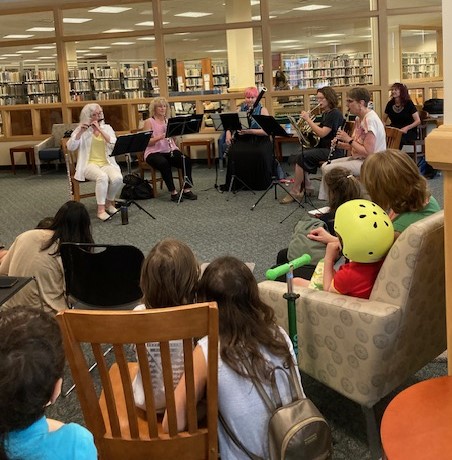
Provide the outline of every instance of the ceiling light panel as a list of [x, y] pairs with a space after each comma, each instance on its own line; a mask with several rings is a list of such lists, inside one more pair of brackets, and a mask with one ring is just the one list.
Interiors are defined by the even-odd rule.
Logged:
[[70, 24], [80, 24], [92, 21], [92, 19], [88, 18], [71, 18], [67, 17], [69, 18], [63, 18], [63, 23]]
[[190, 12], [178, 13], [174, 15], [180, 17], [198, 18], [208, 16], [213, 14], [214, 13], [200, 12], [192, 12], [188, 11]]
[[51, 32], [55, 31], [55, 28], [53, 27], [35, 27], [27, 29], [26, 30], [26, 31], [31, 32]]
[[312, 5], [308, 5], [300, 7], [293, 8], [293, 10], [306, 11], [312, 11], [319, 10], [332, 7], [330, 6], [332, 5], [324, 5], [310, 4]]
[[91, 13], [98, 13], [113, 14], [117, 14], [122, 13], [131, 9], [132, 8], [124, 7], [103, 6], [100, 7], [89, 10], [87, 10]]

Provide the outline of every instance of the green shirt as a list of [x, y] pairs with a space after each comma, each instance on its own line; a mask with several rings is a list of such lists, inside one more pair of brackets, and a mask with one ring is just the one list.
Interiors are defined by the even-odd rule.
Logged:
[[425, 207], [420, 210], [416, 211], [411, 211], [399, 214], [393, 221], [394, 231], [397, 232], [402, 233], [409, 225], [422, 219], [441, 210], [439, 205], [435, 198], [431, 196], [428, 203]]

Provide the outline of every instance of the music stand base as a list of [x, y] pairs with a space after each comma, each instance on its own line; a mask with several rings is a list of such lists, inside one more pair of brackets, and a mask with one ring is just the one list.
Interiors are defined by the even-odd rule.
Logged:
[[279, 186], [286, 193], [292, 197], [294, 201], [298, 203], [300, 207], [304, 208], [303, 204], [293, 195], [283, 186], [275, 176], [272, 176], [272, 181], [268, 187], [261, 196], [254, 204], [250, 209], [253, 211], [254, 209], [265, 196], [272, 188], [274, 188], [275, 196], [275, 201], [277, 198], [277, 187]]
[[[229, 201], [230, 193], [236, 194], [239, 191], [244, 189], [244, 188], [253, 193], [254, 194], [255, 194], [254, 190], [245, 183], [242, 179], [235, 175], [232, 175], [231, 178], [230, 184], [228, 190], [228, 194], [226, 200], [227, 201]], [[235, 180], [236, 180], [242, 184], [242, 185], [241, 189], [234, 191], [232, 191], [233, 185]]]
[[[122, 203], [121, 204], [126, 206], [127, 208], [132, 204], [133, 204], [139, 209], [143, 211], [150, 217], [155, 220], [157, 219], [139, 204], [136, 201], [132, 200], [115, 200]], [[113, 218], [113, 217], [121, 211], [121, 208], [118, 208], [117, 211], [110, 215], [104, 222], [106, 222]]]

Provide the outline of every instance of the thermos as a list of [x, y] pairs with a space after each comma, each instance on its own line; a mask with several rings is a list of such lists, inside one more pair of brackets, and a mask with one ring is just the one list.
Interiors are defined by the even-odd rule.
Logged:
[[121, 219], [122, 225], [126, 225], [129, 223], [128, 220], [128, 207], [124, 204], [122, 204], [120, 209], [121, 215]]

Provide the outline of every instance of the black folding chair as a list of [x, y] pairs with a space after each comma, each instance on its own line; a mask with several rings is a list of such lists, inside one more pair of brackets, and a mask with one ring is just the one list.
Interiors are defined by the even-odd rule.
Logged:
[[[107, 310], [132, 309], [139, 304], [142, 297], [142, 292], [139, 285], [140, 281], [141, 268], [144, 258], [143, 253], [136, 247], [128, 245], [91, 244], [89, 243], [62, 243], [60, 250], [65, 278], [66, 294], [70, 308], [83, 309], [103, 309]], [[74, 390], [75, 384], [63, 395], [67, 396]], [[96, 362], [89, 368], [89, 372], [96, 367]], [[104, 355], [108, 354], [112, 347], [105, 351]]]

